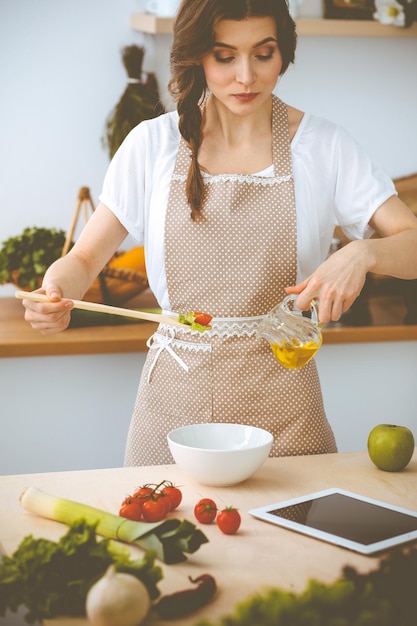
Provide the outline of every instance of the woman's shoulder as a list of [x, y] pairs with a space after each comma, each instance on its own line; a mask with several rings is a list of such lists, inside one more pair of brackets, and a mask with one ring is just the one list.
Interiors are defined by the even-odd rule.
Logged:
[[178, 115], [177, 111], [173, 111], [164, 113], [156, 117], [145, 120], [136, 127], [138, 132], [145, 131], [152, 136], [156, 135], [169, 134], [170, 136], [177, 137], [179, 136], [178, 123]]
[[327, 118], [308, 112], [303, 114], [302, 118], [294, 135], [291, 146], [294, 153], [302, 154], [306, 152], [314, 151], [318, 154], [325, 154], [330, 155], [341, 150], [345, 151], [358, 150], [359, 144], [350, 132], [345, 129], [342, 125]]
[[134, 168], [144, 166], [146, 162], [152, 167], [161, 158], [165, 159], [176, 153], [180, 137], [178, 127], [178, 116], [176, 111], [161, 114], [157, 117], [142, 121], [130, 131], [119, 148], [113, 160], [122, 163], [129, 164]]
[[178, 115], [176, 111], [172, 111], [160, 115], [156, 117], [145, 120], [141, 122], [130, 131], [125, 140], [131, 147], [136, 146], [142, 146], [143, 142], [147, 143], [151, 142], [153, 146], [164, 144], [168, 142], [178, 143], [179, 139], [178, 119]]
[[303, 111], [289, 105], [287, 105], [288, 119], [289, 127], [290, 141], [295, 137], [304, 115]]
[[294, 137], [295, 140], [304, 139], [304, 140], [308, 139], [313, 140], [317, 138], [331, 137], [339, 134], [342, 129], [340, 125], [328, 119], [309, 112], [303, 112]]

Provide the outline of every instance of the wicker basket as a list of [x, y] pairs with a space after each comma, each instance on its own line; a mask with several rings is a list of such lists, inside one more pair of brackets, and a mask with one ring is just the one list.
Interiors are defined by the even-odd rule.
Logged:
[[[146, 274], [139, 273], [129, 269], [115, 268], [110, 265], [106, 265], [102, 272], [92, 285], [83, 298], [86, 301], [115, 305], [120, 306], [136, 296], [148, 288], [148, 280]], [[123, 253], [117, 252], [115, 257]]]

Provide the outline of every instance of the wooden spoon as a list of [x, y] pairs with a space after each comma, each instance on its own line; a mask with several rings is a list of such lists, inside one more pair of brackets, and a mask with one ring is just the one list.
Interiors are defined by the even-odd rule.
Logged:
[[[189, 325], [179, 322], [177, 318], [173, 316], [136, 310], [89, 302], [71, 299], [75, 308], [83, 310], [116, 315], [145, 320], [158, 323], [166, 323], [178, 327], [190, 329]], [[46, 295], [38, 293], [22, 291], [15, 291], [15, 298], [31, 300], [38, 302], [52, 302]]]

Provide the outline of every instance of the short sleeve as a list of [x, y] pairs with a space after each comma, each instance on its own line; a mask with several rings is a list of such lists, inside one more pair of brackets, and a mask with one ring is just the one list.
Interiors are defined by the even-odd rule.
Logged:
[[291, 144], [292, 151], [297, 217], [298, 257], [297, 280], [302, 280], [311, 274], [327, 257], [336, 225], [340, 226], [349, 239], [361, 239], [369, 237], [373, 234], [368, 222], [379, 206], [396, 192], [393, 182], [384, 170], [348, 132], [340, 126], [326, 119], [306, 113]]
[[346, 131], [342, 128], [338, 127], [335, 150], [336, 170], [334, 198], [335, 215], [338, 223], [349, 239], [360, 239], [369, 237], [373, 232], [369, 225], [369, 221], [375, 212], [388, 198], [397, 194], [393, 181], [374, 158], [371, 158], [364, 148]]
[[100, 201], [112, 211], [129, 233], [142, 246], [144, 241], [145, 185], [146, 159], [148, 141], [147, 140], [146, 124], [140, 124], [130, 132], [113, 157], [108, 168], [103, 182], [102, 191], [99, 197]]

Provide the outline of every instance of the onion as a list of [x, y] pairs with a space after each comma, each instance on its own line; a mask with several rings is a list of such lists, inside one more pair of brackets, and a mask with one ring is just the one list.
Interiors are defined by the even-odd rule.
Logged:
[[132, 575], [115, 571], [114, 565], [110, 565], [105, 574], [89, 590], [86, 600], [86, 614], [92, 626], [137, 626], [142, 623], [149, 611], [151, 603], [147, 588], [139, 579]]

